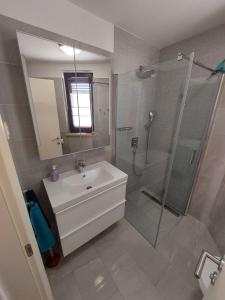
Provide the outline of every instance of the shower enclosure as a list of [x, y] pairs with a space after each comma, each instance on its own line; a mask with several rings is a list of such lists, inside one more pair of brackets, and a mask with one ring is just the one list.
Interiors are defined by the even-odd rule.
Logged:
[[116, 128], [116, 166], [128, 174], [127, 199], [125, 214], [126, 218], [151, 244], [155, 246], [160, 232], [166, 231], [167, 223], [176, 222], [176, 215], [182, 215], [186, 213], [201, 155], [203, 151], [211, 118], [215, 105], [221, 79], [219, 74], [214, 75], [198, 66], [194, 62], [194, 54], [192, 53], [189, 58], [180, 55], [172, 60], [163, 62], [150, 66], [141, 66], [136, 70], [123, 74], [117, 75], [117, 105]]

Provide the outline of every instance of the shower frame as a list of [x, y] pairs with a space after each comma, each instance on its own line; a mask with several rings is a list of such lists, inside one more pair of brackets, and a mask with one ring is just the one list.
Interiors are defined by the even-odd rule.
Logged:
[[223, 87], [225, 83], [225, 74], [222, 74], [218, 90], [217, 94], [211, 115], [208, 125], [205, 130], [206, 131], [205, 135], [205, 139], [203, 143], [203, 144], [199, 161], [197, 167], [192, 186], [187, 204], [184, 215], [186, 215], [190, 206], [191, 201], [195, 188], [197, 184], [198, 179], [200, 170], [204, 159], [208, 143], [212, 130], [215, 119], [216, 114], [218, 107], [219, 104], [221, 100], [221, 95]]
[[[194, 58], [194, 53], [193, 51], [190, 55], [188, 68], [185, 83], [182, 100], [181, 101], [180, 109], [178, 118], [176, 128], [173, 139], [172, 146], [171, 156], [169, 160], [168, 168], [166, 176], [164, 194], [163, 192], [162, 203], [162, 207], [158, 225], [156, 236], [155, 240], [154, 247], [156, 247], [158, 239], [160, 227], [163, 215], [164, 209], [166, 202], [169, 186], [171, 175], [175, 157], [177, 144], [179, 136], [182, 121], [186, 102], [191, 77], [192, 69]], [[176, 58], [179, 60], [181, 59]]]
[[[199, 174], [207, 148], [209, 137], [211, 133], [214, 122], [217, 109], [221, 98], [221, 94], [225, 79], [225, 75], [220, 71], [216, 71], [213, 69], [196, 60], [195, 59], [195, 54], [193, 51], [189, 56], [179, 51], [177, 58], [178, 62], [184, 59], [189, 61], [191, 65], [190, 72], [192, 72], [193, 64], [208, 71], [211, 73], [209, 77], [213, 76], [217, 74], [222, 74], [217, 92], [211, 113], [208, 123], [205, 128], [203, 142], [202, 142], [200, 155], [195, 172], [192, 184], [188, 198], [184, 213], [181, 215], [187, 215], [195, 188], [197, 184]], [[173, 208], [167, 206], [166, 201], [168, 194], [168, 190], [169, 184], [171, 177], [171, 173], [173, 166], [177, 143], [178, 145], [179, 134], [184, 111], [181, 107], [180, 115], [179, 113], [179, 120], [181, 116], [181, 122], [178, 121], [178, 127], [176, 128], [176, 132], [174, 138], [172, 149], [171, 159], [169, 163], [168, 172], [166, 177], [165, 190], [162, 201], [163, 205], [173, 211]], [[187, 92], [188, 92], [190, 80], [191, 78], [190, 76], [188, 83]], [[184, 106], [184, 108], [187, 100], [187, 94], [186, 96]], [[178, 212], [174, 211], [175, 215]], [[170, 165], [171, 162], [171, 166]]]

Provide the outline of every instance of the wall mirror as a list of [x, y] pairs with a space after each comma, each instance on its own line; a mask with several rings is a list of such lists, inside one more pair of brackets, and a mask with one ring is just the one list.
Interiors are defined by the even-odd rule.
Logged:
[[110, 94], [111, 72], [111, 58], [73, 46], [73, 47], [23, 33], [18, 32], [17, 36], [27, 90], [40, 158], [41, 159], [48, 159], [67, 154], [110, 145]]

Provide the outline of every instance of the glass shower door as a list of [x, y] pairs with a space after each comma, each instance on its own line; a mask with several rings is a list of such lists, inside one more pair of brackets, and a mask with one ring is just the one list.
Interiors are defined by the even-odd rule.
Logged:
[[[219, 87], [221, 76], [219, 75], [215, 75], [207, 78], [199, 77], [190, 79], [190, 82], [184, 111], [181, 124], [178, 141], [176, 147], [174, 160], [166, 200], [166, 205], [178, 214], [185, 214], [188, 206], [189, 199], [192, 189], [199, 162], [204, 146], [210, 121], [214, 107]], [[195, 68], [191, 71], [195, 74]]]
[[[136, 70], [123, 74], [118, 75], [117, 80], [117, 92], [116, 149], [116, 166], [128, 174], [127, 195], [127, 199], [125, 213], [126, 218], [152, 245], [156, 244], [158, 232], [164, 206], [162, 199], [163, 199], [165, 190], [165, 180], [167, 176], [168, 166], [171, 156], [173, 136], [177, 126], [177, 121], [179, 116], [181, 103], [184, 97], [184, 89], [187, 84], [188, 78], [189, 61], [184, 60], [180, 61], [174, 60], [164, 62], [148, 67], [155, 72], [150, 72], [151, 76], [141, 78], [137, 76]], [[150, 132], [148, 132], [150, 111], [155, 115], [151, 125]], [[149, 138], [148, 148], [146, 141]]]

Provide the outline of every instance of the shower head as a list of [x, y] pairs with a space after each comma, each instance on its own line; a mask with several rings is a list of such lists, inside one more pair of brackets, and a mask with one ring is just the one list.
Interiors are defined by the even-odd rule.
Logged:
[[155, 113], [151, 111], [148, 113], [148, 114], [150, 122], [151, 123], [152, 123], [155, 117]]
[[156, 71], [153, 69], [149, 69], [148, 67], [140, 66], [139, 66], [138, 70], [136, 72], [136, 76], [141, 79], [152, 78], [154, 78], [156, 75]]
[[149, 130], [151, 127], [154, 120], [156, 114], [152, 111], [149, 111], [148, 113], [148, 117], [149, 119], [147, 123], [147, 124], [144, 125], [145, 129]]

